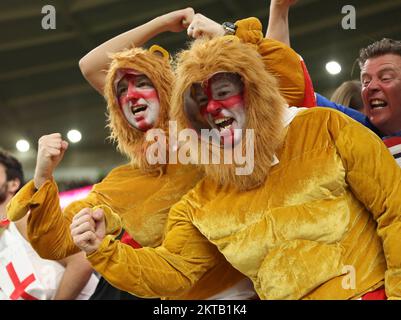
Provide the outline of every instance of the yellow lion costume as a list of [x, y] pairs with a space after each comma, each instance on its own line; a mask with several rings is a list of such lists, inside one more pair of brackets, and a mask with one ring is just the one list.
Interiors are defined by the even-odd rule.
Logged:
[[[167, 131], [168, 125], [168, 115], [171, 92], [170, 88], [175, 79], [170, 68], [168, 55], [162, 48], [155, 46], [147, 50], [136, 48], [115, 53], [108, 72], [104, 94], [108, 104], [108, 125], [111, 130], [111, 138], [117, 142], [118, 150], [129, 157], [131, 163], [116, 168], [110, 172], [103, 181], [95, 185], [90, 193], [85, 199], [72, 203], [62, 212], [59, 205], [58, 190], [55, 181], [47, 181], [38, 191], [31, 180], [14, 198], [8, 208], [8, 217], [12, 220], [17, 220], [30, 210], [28, 233], [32, 245], [42, 257], [50, 259], [59, 259], [78, 251], [71, 238], [69, 228], [72, 218], [77, 212], [86, 207], [100, 207], [106, 212], [106, 216], [112, 215], [117, 219], [108, 221], [107, 229], [115, 236], [124, 228], [141, 246], [155, 248], [162, 243], [169, 208], [175, 203], [201, 179], [202, 174], [192, 166], [172, 165], [149, 165], [145, 158], [145, 151], [151, 142], [145, 141], [145, 133], [130, 127], [121, 111], [116, 99], [115, 90], [116, 75], [120, 69], [134, 69], [148, 76], [154, 84], [159, 96], [160, 104], [160, 116], [154, 127]], [[289, 104], [301, 104], [305, 94], [305, 82], [297, 54], [292, 50], [275, 41], [269, 40], [262, 41], [261, 25], [250, 18], [238, 22], [238, 35], [245, 41], [254, 44], [264, 57], [266, 66], [277, 78], [280, 84], [281, 93]], [[242, 281], [245, 277], [229, 265], [221, 254], [214, 248], [215, 265], [199, 279], [197, 275], [196, 285], [190, 290], [185, 286], [170, 287], [170, 291], [164, 295], [160, 290], [154, 290], [150, 296], [159, 296], [183, 299], [201, 299], [215, 297], [221, 292]], [[121, 256], [128, 260], [122, 265], [108, 261], [102, 273], [114, 286], [130, 292], [136, 281], [132, 285], [127, 267], [135, 251], [127, 246], [122, 245], [126, 253]], [[250, 290], [246, 284], [239, 286], [238, 290]], [[200, 254], [195, 260], [201, 263], [203, 258]], [[287, 61], [285, 67], [279, 62], [283, 60]], [[159, 283], [162, 287], [169, 284]], [[196, 269], [190, 272], [198, 274]], [[136, 292], [140, 297], [143, 292]]]
[[[47, 182], [37, 191], [32, 181], [25, 185], [9, 204], [8, 217], [12, 220], [18, 220], [30, 210], [28, 225], [28, 236], [33, 247], [43, 258], [56, 260], [80, 251], [72, 241], [69, 228], [73, 216], [82, 209], [97, 207], [117, 213], [124, 228], [132, 238], [142, 246], [156, 247], [161, 243], [169, 209], [176, 202], [200, 180], [202, 174], [192, 166], [156, 164], [150, 166], [146, 160], [145, 153], [148, 143], [145, 138], [146, 133], [134, 129], [129, 125], [121, 111], [115, 93], [115, 78], [119, 69], [134, 69], [147, 75], [155, 85], [160, 100], [160, 115], [155, 127], [166, 130], [168, 126], [168, 116], [171, 91], [170, 87], [174, 79], [168, 56], [158, 47], [154, 46], [147, 50], [135, 48], [114, 54], [106, 79], [105, 94], [108, 105], [108, 124], [111, 130], [111, 136], [117, 143], [118, 150], [129, 157], [131, 163], [113, 169], [101, 182], [94, 185], [92, 190], [85, 199], [73, 202], [62, 211], [59, 204], [58, 189], [54, 180]], [[213, 296], [242, 280], [244, 276], [230, 266], [218, 252], [221, 263], [203, 277], [191, 291], [177, 290], [174, 299], [205, 299]], [[124, 291], [125, 286], [117, 286]]]
[[[304, 109], [286, 108], [285, 101], [279, 94], [277, 82], [265, 69], [263, 61], [255, 48], [231, 36], [205, 41], [196, 41], [190, 49], [181, 54], [178, 61], [177, 78], [172, 100], [173, 114], [182, 128], [195, 127], [187, 117], [184, 96], [194, 82], [201, 82], [218, 72], [228, 72], [240, 74], [244, 85], [244, 97], [247, 120], [246, 129], [255, 129], [255, 171], [249, 176], [235, 177], [230, 172], [236, 165], [205, 165], [206, 176], [170, 210], [165, 238], [161, 246], [155, 249], [145, 248], [133, 252], [126, 267], [130, 272], [121, 277], [131, 282], [131, 291], [144, 296], [169, 295], [177, 288], [189, 288], [208, 270], [216, 265], [216, 247], [233, 266], [251, 279], [260, 298], [265, 299], [349, 299], [356, 298], [385, 284], [387, 297], [400, 299], [401, 241], [400, 231], [401, 225], [401, 171], [380, 139], [367, 129], [337, 111], [320, 108]], [[109, 233], [96, 251], [87, 257], [94, 267], [109, 280], [108, 261], [116, 259], [126, 263], [127, 252]], [[108, 213], [107, 223], [118, 224], [118, 216]]]

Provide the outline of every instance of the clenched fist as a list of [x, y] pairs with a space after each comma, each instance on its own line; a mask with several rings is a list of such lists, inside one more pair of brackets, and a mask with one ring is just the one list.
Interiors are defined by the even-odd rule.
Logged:
[[186, 29], [188, 26], [192, 21], [194, 14], [194, 10], [190, 7], [188, 8], [174, 11], [163, 15], [157, 18], [160, 22], [164, 31], [176, 32], [180, 32]]
[[77, 213], [74, 217], [70, 226], [71, 234], [75, 245], [88, 254], [89, 254], [97, 250], [100, 244], [104, 238], [106, 230], [105, 226], [105, 222], [104, 213], [102, 209], [93, 210], [89, 208], [84, 208]]
[[212, 38], [218, 36], [223, 36], [225, 33], [225, 31], [221, 24], [214, 21], [199, 13], [194, 15], [194, 16], [187, 30], [187, 34], [191, 37], [197, 39], [201, 37], [205, 37]]
[[40, 138], [38, 142], [38, 150], [37, 159], [34, 177], [34, 183], [36, 188], [39, 189], [43, 185], [46, 180], [51, 179], [54, 170], [62, 159], [64, 154], [68, 147], [68, 142], [64, 141], [60, 133], [52, 133], [54, 134], [45, 135]]

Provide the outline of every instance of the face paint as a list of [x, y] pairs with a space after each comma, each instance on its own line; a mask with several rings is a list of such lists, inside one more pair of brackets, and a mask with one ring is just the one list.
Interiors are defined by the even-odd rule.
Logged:
[[243, 95], [243, 85], [238, 76], [230, 73], [218, 73], [208, 81], [205, 92], [199, 93], [200, 90], [197, 91], [197, 97], [200, 107], [201, 114], [208, 122], [212, 128], [219, 130], [221, 138], [221, 142], [226, 146], [235, 146], [242, 138], [241, 130], [235, 129], [244, 129], [246, 118]]
[[145, 75], [129, 69], [123, 71], [121, 79], [118, 82], [116, 88], [116, 94], [119, 104], [124, 115], [130, 125], [142, 131], [146, 131], [154, 126], [158, 118], [160, 109], [160, 104], [157, 92], [149, 78]]

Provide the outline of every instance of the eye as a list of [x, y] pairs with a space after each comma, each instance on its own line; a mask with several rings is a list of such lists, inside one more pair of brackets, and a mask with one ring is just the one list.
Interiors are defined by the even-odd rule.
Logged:
[[362, 85], [365, 87], [369, 85], [370, 81], [371, 80], [365, 79], [363, 80], [362, 81]]
[[208, 102], [208, 98], [207, 96], [203, 94], [198, 92], [195, 96], [196, 97], [194, 97], [196, 101], [199, 105], [201, 107], [205, 106], [205, 104], [206, 106]]
[[208, 98], [206, 97], [201, 97], [197, 99], [199, 104], [201, 107], [207, 105], [208, 101]]
[[118, 86], [117, 91], [117, 96], [120, 97], [123, 95], [125, 95], [127, 92], [128, 87], [127, 84], [122, 84]]
[[140, 78], [142, 79], [138, 79], [136, 86], [139, 88], [146, 88], [146, 87], [150, 88], [154, 88], [153, 84], [150, 80], [149, 78]]
[[219, 98], [223, 98], [227, 96], [230, 92], [225, 90], [221, 91], [220, 90], [217, 94], [218, 99]]

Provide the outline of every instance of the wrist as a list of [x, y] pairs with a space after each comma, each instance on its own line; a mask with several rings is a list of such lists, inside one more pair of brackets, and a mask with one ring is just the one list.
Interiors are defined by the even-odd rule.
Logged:
[[151, 20], [147, 23], [148, 28], [148, 32], [150, 33], [149, 37], [150, 39], [160, 34], [168, 31], [168, 27], [163, 16], [159, 16]]
[[39, 190], [42, 185], [48, 180], [51, 180], [52, 176], [48, 177], [49, 176], [37, 176], [35, 175], [33, 179], [34, 185], [37, 190]]
[[282, 15], [284, 14], [288, 15], [290, 7], [290, 6], [283, 4], [274, 4], [270, 6], [270, 15], [273, 14], [277, 14]]

